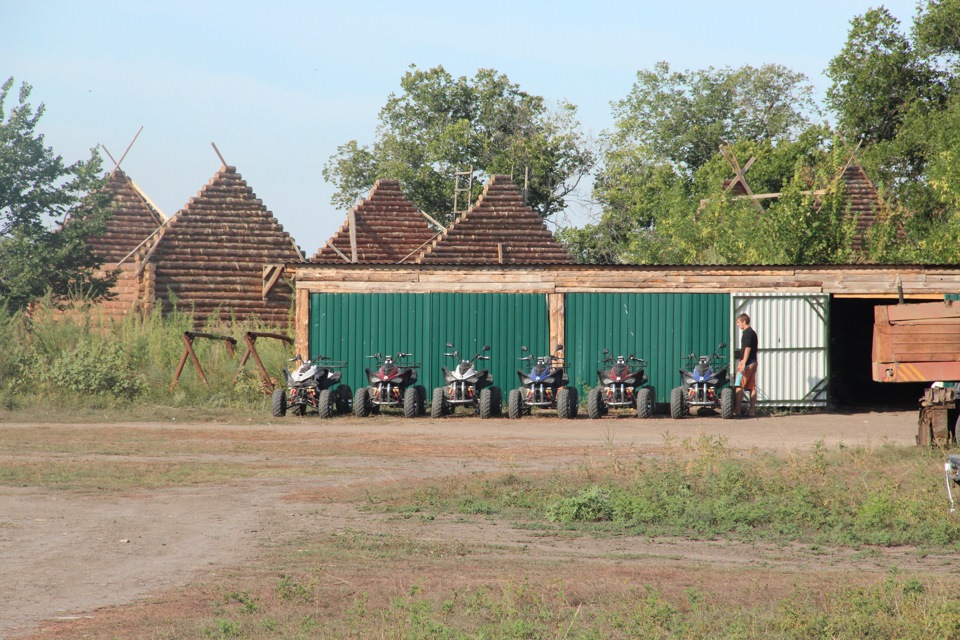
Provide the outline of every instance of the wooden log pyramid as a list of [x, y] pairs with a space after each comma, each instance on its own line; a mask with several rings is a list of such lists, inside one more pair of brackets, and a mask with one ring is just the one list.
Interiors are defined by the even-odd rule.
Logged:
[[521, 192], [508, 175], [494, 175], [487, 184], [477, 203], [459, 215], [451, 226], [425, 248], [418, 260], [421, 264], [459, 264], [468, 265], [523, 264], [527, 265], [570, 264], [575, 262], [571, 255], [554, 237], [541, 217], [530, 207], [524, 203]]
[[88, 237], [88, 244], [92, 251], [103, 260], [103, 272], [109, 272], [119, 268], [120, 272], [118, 280], [112, 291], [118, 295], [113, 299], [102, 302], [100, 306], [108, 316], [120, 317], [132, 311], [148, 306], [144, 298], [145, 292], [139, 277], [138, 265], [135, 254], [140, 247], [149, 247], [157, 239], [157, 233], [167, 218], [122, 170], [115, 168], [109, 176], [103, 191], [112, 197], [113, 214], [106, 224], [106, 230], [102, 235]]
[[868, 231], [888, 210], [887, 206], [873, 182], [868, 178], [865, 171], [853, 155], [841, 175], [841, 179], [844, 183], [844, 197], [849, 206], [848, 214], [857, 217], [856, 230], [852, 243], [852, 247], [855, 252], [863, 251], [865, 238]]
[[168, 311], [174, 298], [180, 310], [193, 311], [199, 323], [218, 313], [226, 321], [257, 318], [273, 326], [286, 326], [289, 320], [293, 291], [282, 278], [277, 278], [268, 291], [264, 284], [265, 269], [269, 266], [304, 261], [300, 249], [233, 166], [222, 166], [209, 182], [167, 223], [154, 247], [146, 251], [147, 268], [145, 274], [157, 301]]
[[347, 219], [334, 235], [312, 257], [311, 262], [341, 264], [350, 263], [373, 264], [397, 264], [403, 262], [414, 262], [422, 249], [438, 233], [431, 228], [423, 214], [402, 193], [399, 181], [383, 179], [377, 181], [366, 199], [361, 200], [349, 213]]

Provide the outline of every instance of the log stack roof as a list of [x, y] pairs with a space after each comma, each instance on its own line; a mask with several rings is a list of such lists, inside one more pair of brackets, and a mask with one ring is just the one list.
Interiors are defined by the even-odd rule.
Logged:
[[849, 205], [849, 215], [857, 217], [856, 233], [852, 242], [852, 247], [855, 252], [863, 251], [865, 236], [868, 229], [876, 223], [887, 207], [875, 185], [867, 176], [862, 167], [853, 156], [841, 174], [841, 179], [844, 183], [844, 195]]
[[199, 323], [218, 313], [225, 319], [245, 320], [256, 317], [269, 324], [286, 326], [291, 308], [292, 290], [282, 278], [274, 278], [269, 288], [264, 284], [268, 266], [304, 260], [299, 248], [233, 166], [223, 166], [214, 176], [167, 224], [154, 247], [144, 252], [147, 263], [145, 278], [156, 299], [168, 310], [171, 299], [176, 299], [179, 308], [193, 311]]
[[117, 295], [112, 299], [101, 302], [100, 307], [107, 316], [119, 318], [133, 311], [150, 307], [140, 275], [139, 263], [136, 256], [138, 249], [149, 248], [156, 240], [158, 232], [167, 218], [133, 181], [120, 168], [115, 168], [109, 176], [103, 191], [112, 197], [113, 214], [106, 224], [106, 230], [102, 235], [88, 237], [88, 244], [92, 251], [103, 260], [103, 272], [109, 272], [119, 269], [118, 279], [112, 290]]
[[395, 264], [415, 261], [421, 250], [436, 234], [425, 217], [402, 193], [399, 181], [382, 179], [376, 182], [368, 197], [353, 208], [342, 226], [312, 257], [311, 262], [341, 264], [354, 262], [364, 264]]
[[166, 218], [123, 171], [118, 168], [111, 173], [103, 191], [111, 196], [114, 212], [111, 218], [107, 221], [105, 234], [90, 237], [88, 243], [92, 251], [103, 259], [105, 263], [117, 263], [127, 257], [162, 226]]
[[459, 215], [451, 226], [425, 248], [418, 260], [421, 264], [476, 265], [508, 264], [517, 265], [571, 264], [575, 262], [571, 255], [554, 237], [538, 214], [524, 202], [520, 190], [507, 175], [494, 175], [487, 184], [478, 202], [467, 211]]

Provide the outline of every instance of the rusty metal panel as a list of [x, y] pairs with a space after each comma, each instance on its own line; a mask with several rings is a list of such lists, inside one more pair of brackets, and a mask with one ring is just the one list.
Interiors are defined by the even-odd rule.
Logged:
[[731, 343], [739, 351], [740, 333], [734, 321], [740, 313], [748, 313], [759, 340], [758, 359], [758, 404], [767, 406], [798, 407], [826, 406], [828, 402], [828, 356], [829, 296], [824, 294], [735, 293], [731, 295], [733, 321]]

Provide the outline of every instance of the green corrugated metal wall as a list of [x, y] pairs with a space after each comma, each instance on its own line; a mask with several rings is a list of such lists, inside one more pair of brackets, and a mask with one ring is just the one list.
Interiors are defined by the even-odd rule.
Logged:
[[[680, 383], [678, 371], [682, 357], [690, 353], [711, 353], [720, 342], [728, 342], [731, 334], [730, 296], [726, 294], [627, 294], [600, 293], [596, 294], [567, 294], [565, 298], [566, 354], [573, 368], [572, 378], [583, 396], [583, 388], [597, 385], [598, 362], [605, 347], [615, 355], [638, 355], [649, 362], [647, 374], [655, 388], [658, 402], [669, 402], [669, 391]], [[729, 345], [722, 355], [731, 356], [733, 345]]]
[[516, 372], [520, 346], [525, 345], [537, 353], [546, 352], [549, 335], [549, 325], [546, 296], [542, 294], [475, 294], [441, 293], [356, 294], [312, 293], [310, 297], [310, 357], [322, 354], [348, 362], [344, 380], [354, 389], [366, 384], [364, 369], [375, 362], [364, 357], [376, 352], [395, 354], [399, 351], [414, 353], [413, 360], [422, 363], [418, 378], [428, 391], [442, 383], [440, 367], [455, 365], [454, 359], [444, 357], [445, 342], [453, 342], [464, 356], [472, 356], [486, 344], [491, 345], [491, 360], [481, 365], [492, 370], [496, 384], [506, 393], [518, 384]]

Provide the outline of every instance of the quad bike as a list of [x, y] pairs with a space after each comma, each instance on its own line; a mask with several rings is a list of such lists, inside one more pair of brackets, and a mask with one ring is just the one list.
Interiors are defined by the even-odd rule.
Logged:
[[476, 361], [491, 359], [481, 353], [491, 350], [489, 345], [484, 346], [481, 352], [469, 359], [463, 359], [453, 344], [448, 342], [445, 346], [453, 351], [443, 354], [459, 361], [455, 369], [441, 368], [447, 386], [435, 388], [432, 395], [431, 418], [439, 418], [453, 413], [458, 406], [468, 406], [484, 420], [502, 412], [502, 398], [500, 389], [494, 386], [492, 377], [487, 369], [477, 370]]
[[331, 370], [346, 367], [346, 362], [334, 361], [323, 355], [318, 355], [316, 361], [304, 360], [299, 354], [288, 361], [300, 364], [294, 371], [283, 369], [286, 380], [286, 387], [274, 390], [271, 399], [272, 416], [283, 417], [289, 409], [295, 415], [300, 416], [304, 415], [308, 407], [316, 410], [321, 418], [328, 418], [335, 413], [346, 413], [350, 411], [353, 399], [352, 392], [348, 385], [342, 384], [333, 389], [341, 380], [341, 372]]
[[402, 359], [411, 358], [413, 354], [400, 352], [393, 356], [377, 353], [366, 357], [377, 360], [377, 370], [365, 369], [370, 386], [359, 388], [354, 395], [353, 406], [356, 417], [365, 417], [372, 413], [376, 414], [384, 407], [401, 407], [405, 417], [410, 418], [425, 414], [426, 393], [424, 387], [416, 385], [418, 364], [401, 364]]
[[[692, 407], [701, 408], [719, 409], [722, 418], [727, 419], [733, 418], [735, 405], [734, 391], [729, 385], [729, 379], [725, 357], [719, 356], [716, 352], [710, 356], [690, 354], [686, 357], [685, 367], [679, 370], [683, 384], [671, 390], [670, 401], [671, 417], [677, 419], [684, 417]], [[719, 343], [717, 351], [727, 348], [726, 343]]]
[[[514, 420], [530, 413], [534, 407], [549, 409], [556, 409], [559, 417], [565, 419], [575, 418], [578, 410], [578, 396], [576, 388], [568, 388], [569, 381], [565, 371], [563, 359], [557, 355], [564, 347], [558, 344], [553, 355], [535, 357], [531, 355], [522, 356], [517, 359], [523, 362], [535, 361], [530, 371], [517, 370], [522, 387], [510, 391], [508, 398], [508, 416]], [[522, 352], [528, 353], [527, 346], [521, 346]]]
[[[655, 390], [649, 386], [645, 368], [649, 365], [646, 361], [633, 355], [625, 357], [621, 355], [615, 357], [610, 355], [608, 350], [604, 348], [602, 364], [604, 369], [598, 370], [599, 385], [590, 391], [587, 398], [587, 410], [590, 418], [597, 419], [607, 414], [610, 408], [636, 408], [639, 418], [650, 418], [654, 414]], [[634, 364], [632, 369], [630, 363]]]

